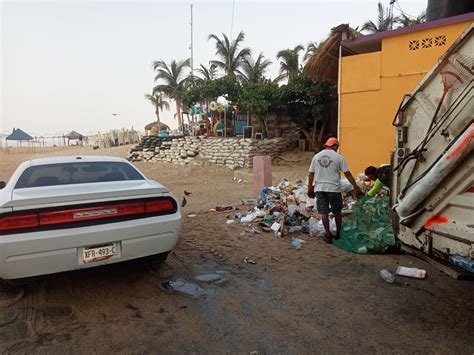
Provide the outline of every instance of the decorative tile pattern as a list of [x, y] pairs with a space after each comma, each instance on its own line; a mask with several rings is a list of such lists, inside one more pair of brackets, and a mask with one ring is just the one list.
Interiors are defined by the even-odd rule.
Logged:
[[446, 35], [440, 35], [442, 36], [437, 36], [435, 37], [434, 42], [435, 46], [442, 46], [446, 45]]
[[440, 35], [438, 36], [432, 37], [428, 37], [418, 40], [419, 39], [410, 40], [408, 45], [408, 49], [411, 51], [415, 51], [417, 50], [431, 48], [435, 46], [445, 46], [447, 42], [447, 36], [445, 35]]
[[431, 48], [432, 46], [432, 42], [433, 42], [432, 38], [426, 38], [422, 39], [422, 48]]
[[419, 40], [413, 40], [409, 42], [409, 50], [414, 51], [414, 50], [418, 50], [420, 45]]

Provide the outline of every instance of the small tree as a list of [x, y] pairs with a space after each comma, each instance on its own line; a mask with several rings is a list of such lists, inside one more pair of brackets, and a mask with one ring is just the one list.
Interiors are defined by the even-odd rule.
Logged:
[[280, 75], [274, 80], [278, 82], [285, 79], [291, 80], [301, 73], [299, 58], [299, 53], [304, 50], [304, 45], [296, 45], [293, 49], [289, 48], [290, 49], [280, 50], [277, 54], [277, 59], [280, 60]]
[[[331, 106], [337, 97], [335, 87], [328, 82], [309, 79], [302, 76], [298, 76], [285, 85], [280, 88], [280, 104], [290, 117], [295, 124], [300, 128], [311, 145], [311, 149], [315, 149], [316, 146], [320, 144], [325, 127], [330, 117]], [[319, 134], [317, 135], [318, 123], [319, 125]]]
[[243, 83], [248, 82], [260, 82], [265, 80], [265, 73], [267, 69], [272, 63], [272, 62], [264, 57], [261, 52], [255, 61], [251, 56], [247, 56], [243, 61], [242, 68], [241, 72], [243, 73], [238, 77]]
[[181, 112], [181, 106], [182, 96], [189, 79], [185, 74], [185, 69], [189, 67], [190, 60], [178, 61], [172, 60], [169, 65], [162, 60], [153, 62], [153, 68], [156, 72], [155, 81], [160, 83], [153, 88], [153, 94], [158, 93], [162, 93], [176, 102], [176, 113], [179, 127], [183, 130], [183, 122]]
[[163, 95], [157, 92], [156, 91], [153, 95], [145, 94], [145, 99], [149, 100], [151, 104], [155, 107], [155, 112], [157, 119], [157, 123], [160, 130], [161, 128], [160, 111], [163, 111], [164, 109], [169, 110], [170, 108], [169, 102], [164, 99]]
[[215, 40], [216, 54], [218, 59], [210, 61], [210, 63], [215, 65], [224, 71], [226, 75], [236, 78], [238, 74], [241, 75], [240, 69], [244, 59], [251, 54], [250, 48], [246, 47], [241, 49], [241, 46], [245, 38], [245, 34], [242, 30], [235, 39], [231, 40], [223, 33], [221, 38], [214, 34], [210, 34], [208, 37], [209, 40]]
[[238, 104], [239, 108], [249, 113], [249, 115], [256, 115], [263, 132], [267, 133], [264, 121], [264, 118], [270, 109], [276, 106], [276, 101], [278, 98], [278, 94], [279, 88], [277, 84], [267, 80], [263, 82], [247, 83], [243, 85], [242, 90]]

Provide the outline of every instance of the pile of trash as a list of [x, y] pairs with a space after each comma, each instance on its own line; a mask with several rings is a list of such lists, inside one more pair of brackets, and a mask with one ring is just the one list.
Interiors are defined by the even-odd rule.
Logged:
[[[266, 187], [261, 190], [258, 199], [250, 199], [242, 200], [242, 204], [253, 207], [249, 211], [236, 213], [233, 218], [244, 224], [251, 225], [252, 229], [255, 233], [264, 232], [273, 232], [278, 238], [288, 233], [306, 233], [313, 237], [324, 235], [324, 228], [320, 217], [316, 210], [316, 199], [309, 198], [307, 194], [307, 182], [299, 179], [293, 182], [285, 179], [275, 186]], [[341, 181], [343, 187], [344, 205], [343, 214], [350, 214], [355, 203], [350, 193], [352, 191], [352, 187], [348, 181]], [[335, 232], [336, 228], [334, 219], [331, 215], [330, 222], [331, 229]]]
[[[230, 215], [227, 224], [232, 224], [238, 221], [248, 227], [250, 232], [258, 234], [265, 232], [274, 233], [278, 238], [294, 233], [305, 233], [312, 237], [324, 236], [325, 232], [321, 217], [316, 210], [316, 199], [309, 198], [307, 192], [307, 182], [299, 179], [293, 182], [285, 179], [275, 186], [266, 187], [261, 190], [258, 199], [248, 199], [242, 200], [242, 204], [248, 206], [248, 210], [244, 213], [240, 208], [234, 215]], [[355, 201], [352, 196], [353, 186], [345, 179], [341, 179], [343, 202], [342, 214], [351, 216], [343, 219], [339, 240], [334, 240], [334, 245], [346, 250], [361, 254], [370, 253], [380, 253], [395, 245], [395, 237], [389, 213], [389, 196], [380, 196], [373, 198], [364, 196], [359, 198]], [[295, 249], [300, 249], [304, 240], [293, 238], [291, 246]], [[330, 213], [330, 230], [335, 236], [336, 232], [336, 224], [334, 218]], [[215, 208], [215, 211], [220, 212], [234, 210], [232, 206]]]

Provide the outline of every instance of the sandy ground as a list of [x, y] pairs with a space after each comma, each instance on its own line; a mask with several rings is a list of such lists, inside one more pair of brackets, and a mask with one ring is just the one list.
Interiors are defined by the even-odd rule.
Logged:
[[[406, 255], [354, 255], [305, 235], [299, 236], [307, 241], [301, 251], [291, 250], [289, 238], [278, 239], [271, 233], [253, 234], [240, 224], [225, 224], [229, 214], [210, 212], [210, 208], [229, 203], [238, 204], [241, 198], [252, 197], [251, 171], [232, 172], [222, 167], [181, 167], [167, 164], [137, 163], [139, 170], [169, 187], [181, 200], [184, 190], [193, 192], [183, 210], [183, 227], [179, 245], [163, 265], [141, 261], [45, 277], [0, 293], [0, 353], [203, 353], [286, 353], [290, 354], [337, 353], [449, 353], [470, 354], [474, 353], [474, 283], [454, 280], [419, 259]], [[45, 149], [41, 151], [1, 153], [0, 180], [8, 179], [18, 164], [27, 158], [52, 155], [102, 154], [124, 156], [128, 146], [94, 151], [88, 148]], [[381, 268], [395, 269], [399, 265], [420, 267], [429, 271], [427, 280], [403, 279], [396, 285], [385, 284], [377, 274]], [[284, 177], [291, 179], [305, 176], [311, 155], [294, 153], [286, 157], [300, 161], [273, 167], [275, 182]], [[159, 283], [180, 279], [202, 288], [201, 294], [195, 297], [160, 290]], [[224, 276], [217, 282], [196, 281], [195, 276], [217, 272]], [[255, 265], [242, 262], [246, 256], [256, 261]], [[234, 176], [244, 182], [234, 181]]]

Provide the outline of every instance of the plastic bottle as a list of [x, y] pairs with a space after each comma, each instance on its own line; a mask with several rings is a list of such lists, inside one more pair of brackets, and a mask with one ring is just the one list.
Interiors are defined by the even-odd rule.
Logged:
[[384, 281], [388, 283], [393, 284], [395, 280], [395, 276], [389, 271], [385, 269], [383, 269], [380, 271], [380, 275]]
[[474, 273], [474, 260], [470, 260], [467, 258], [457, 255], [451, 255], [449, 258], [450, 262], [455, 265], [464, 269], [470, 272]]
[[318, 235], [319, 231], [318, 220], [313, 217], [312, 216], [309, 220], [309, 233], [310, 237], [315, 237]]
[[297, 249], [298, 250], [302, 248], [301, 242], [297, 239], [293, 239], [291, 242], [291, 246], [293, 249]]

